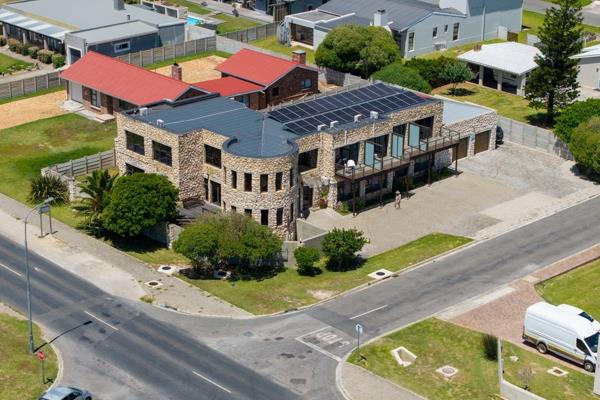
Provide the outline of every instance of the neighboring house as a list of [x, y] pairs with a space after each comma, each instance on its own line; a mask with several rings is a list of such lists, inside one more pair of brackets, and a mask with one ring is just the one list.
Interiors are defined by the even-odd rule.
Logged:
[[64, 54], [68, 64], [73, 63], [90, 50], [113, 56], [185, 41], [185, 27], [186, 21], [161, 14], [143, 6], [124, 4], [124, 0], [26, 0], [0, 5], [0, 23], [2, 23], [2, 35], [13, 38]]
[[206, 95], [208, 93], [181, 81], [181, 68], [176, 64], [172, 66], [172, 77], [165, 76], [125, 62], [94, 52], [89, 52], [79, 60], [61, 73], [60, 77], [67, 82], [68, 99], [83, 104], [86, 109], [103, 114], [110, 114], [163, 102], [173, 102], [184, 99]]
[[403, 1], [389, 0], [332, 0], [314, 10], [285, 17], [284, 34], [288, 43], [300, 44], [316, 49], [330, 31], [337, 26], [349, 24], [356, 24], [364, 26], [382, 26], [388, 28], [398, 45], [402, 57], [407, 58], [457, 46], [500, 37], [506, 38], [507, 32], [517, 32], [521, 31], [523, 0], [407, 0]]
[[475, 82], [481, 85], [508, 92], [519, 95], [524, 95], [524, 90], [528, 75], [538, 66], [534, 58], [542, 52], [536, 47], [515, 42], [505, 42], [500, 43], [481, 45], [476, 45], [474, 50], [469, 51], [458, 56], [458, 59], [467, 63], [476, 75]]
[[599, 45], [591, 46], [583, 49], [581, 53], [573, 57], [574, 58], [579, 60], [579, 71], [578, 80], [581, 87], [589, 89], [600, 90], [600, 43]]
[[214, 69], [222, 73], [222, 79], [196, 83], [194, 85], [207, 90], [219, 92], [222, 96], [233, 97], [253, 109], [261, 109], [287, 101], [318, 92], [318, 70], [307, 65], [305, 51], [294, 51], [292, 61], [248, 49], [242, 49]]
[[266, 0], [254, 0], [253, 9], [264, 12], [270, 15], [274, 15], [275, 8], [279, 6], [284, 8], [283, 10], [285, 15], [290, 14], [298, 13], [315, 9], [328, 1], [329, 0], [294, 0], [290, 1]]
[[159, 105], [117, 114], [116, 160], [120, 172], [148, 172], [164, 174], [178, 187], [182, 202], [187, 206], [197, 204], [209, 209], [248, 214], [286, 239], [295, 239], [296, 218], [315, 205], [335, 207], [341, 202], [356, 204], [357, 200], [380, 199], [382, 195], [405, 187], [409, 181], [407, 177], [423, 175], [430, 178], [432, 170], [445, 167], [462, 157], [495, 147], [496, 111], [454, 102], [448, 103], [449, 113], [445, 111], [447, 101], [382, 83], [376, 84], [277, 107], [266, 113], [254, 111], [228, 98], [208, 95], [200, 99]]

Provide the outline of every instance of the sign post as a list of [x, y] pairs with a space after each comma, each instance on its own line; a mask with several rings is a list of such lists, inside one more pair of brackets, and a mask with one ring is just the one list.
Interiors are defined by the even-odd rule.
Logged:
[[596, 346], [598, 347], [596, 357], [596, 365], [594, 379], [593, 393], [597, 395], [600, 395], [600, 367], [598, 364], [598, 360], [600, 360], [600, 343]]
[[46, 383], [45, 374], [44, 364], [45, 360], [46, 357], [44, 352], [43, 351], [39, 351], [37, 354], [37, 356], [41, 363], [41, 372], [42, 384], [44, 384]]
[[356, 324], [355, 329], [357, 333], [357, 348], [359, 356], [360, 358], [360, 339], [361, 335], [363, 332], [363, 326], [359, 324]]
[[49, 233], [51, 234], [53, 233], [52, 222], [51, 208], [49, 204], [44, 204], [46, 205], [43, 205], [38, 208], [38, 212], [40, 220], [40, 237], [44, 237], [45, 235], [43, 229], [43, 214], [48, 214], [49, 220]]

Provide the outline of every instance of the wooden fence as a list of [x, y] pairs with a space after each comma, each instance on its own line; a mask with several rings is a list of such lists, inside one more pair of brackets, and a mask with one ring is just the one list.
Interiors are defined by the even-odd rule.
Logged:
[[220, 36], [237, 41], [246, 43], [254, 40], [258, 40], [263, 39], [267, 37], [276, 35], [278, 23], [269, 23], [271, 24], [262, 25], [250, 28], [243, 30], [226, 33], [219, 35]]
[[60, 72], [58, 71], [51, 72], [28, 78], [4, 83], [0, 83], [0, 100], [15, 97], [21, 96], [42, 90], [60, 86], [64, 86], [64, 81], [59, 77]]
[[115, 150], [110, 150], [63, 163], [53, 165], [42, 169], [42, 175], [46, 175], [50, 173], [71, 177], [75, 177], [85, 175], [96, 170], [100, 170], [114, 167], [116, 164]]
[[216, 36], [194, 40], [176, 44], [172, 44], [147, 50], [125, 54], [117, 58], [128, 63], [140, 66], [144, 66], [176, 58], [212, 50], [216, 50]]

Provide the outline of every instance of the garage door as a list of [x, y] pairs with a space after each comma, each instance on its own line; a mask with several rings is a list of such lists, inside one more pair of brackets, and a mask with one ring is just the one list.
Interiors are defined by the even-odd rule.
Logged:
[[451, 160], [455, 161], [457, 159], [461, 159], [466, 157], [468, 153], [468, 142], [469, 138], [467, 137], [462, 139], [461, 139], [457, 148], [453, 153], [453, 159]]
[[474, 153], [477, 154], [481, 152], [485, 151], [489, 149], [490, 131], [488, 131], [477, 134], [475, 140]]
[[82, 89], [82, 85], [74, 83], [75, 82], [69, 82], [69, 93], [71, 100], [75, 101], [76, 102], [83, 103]]

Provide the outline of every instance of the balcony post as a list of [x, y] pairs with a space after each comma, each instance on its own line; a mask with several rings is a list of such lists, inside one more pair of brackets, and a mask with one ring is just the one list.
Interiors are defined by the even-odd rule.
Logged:
[[356, 201], [355, 196], [356, 198], [355, 186], [354, 188], [355, 182], [354, 177], [355, 171], [353, 168], [352, 173], [351, 187], [352, 195], [352, 208], [353, 216], [356, 216]]

